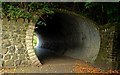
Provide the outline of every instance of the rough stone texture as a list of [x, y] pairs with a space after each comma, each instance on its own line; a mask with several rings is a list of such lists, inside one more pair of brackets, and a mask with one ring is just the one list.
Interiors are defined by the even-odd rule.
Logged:
[[113, 55], [112, 57], [113, 45], [113, 43], [115, 31], [115, 26], [112, 25], [112, 26], [109, 24], [105, 25], [100, 27], [101, 41], [100, 50], [97, 58], [95, 64], [98, 64], [96, 65], [103, 69], [110, 69], [111, 68], [112, 70], [113, 65], [112, 67], [113, 58], [112, 60]]
[[[8, 68], [22, 65], [27, 65], [32, 62], [36, 64], [36, 63], [39, 64], [40, 64], [40, 63], [35, 54], [32, 43], [33, 37], [34, 27], [34, 23], [30, 22], [27, 21], [29, 20], [24, 19], [26, 20], [19, 18], [21, 19], [13, 20], [8, 20], [7, 18], [3, 18], [2, 21], [2, 25], [1, 23], [2, 27], [2, 42], [0, 42], [0, 44], [2, 44], [1, 48], [2, 46], [2, 48], [0, 52], [0, 60], [4, 60], [2, 61], [0, 61], [0, 67], [10, 67]], [[29, 56], [28, 52], [30, 51], [32, 51], [32, 54], [34, 54]], [[26, 41], [26, 40], [31, 41], [27, 44]], [[29, 28], [28, 29], [28, 24], [31, 27]], [[26, 45], [28, 46], [27, 48]], [[26, 32], [27, 30], [27, 34]], [[27, 36], [28, 38], [26, 38]], [[29, 51], [28, 50], [29, 47]], [[28, 36], [29, 34], [29, 37]]]
[[[16, 53], [14, 54], [13, 54], [11, 58], [14, 60], [18, 59], [18, 54]], [[23, 58], [24, 58], [24, 57], [23, 56]]]
[[[1, 69], [3, 65], [2, 66], [3, 62], [3, 57], [2, 53], [3, 55], [2, 46], [2, 20], [0, 18], [0, 55], [1, 53], [0, 58], [0, 69]], [[1, 9], [0, 8], [0, 10], [1, 10]], [[1, 57], [1, 55], [2, 55], [2, 56]]]
[[[14, 62], [14, 66], [19, 66], [21, 64], [21, 60], [15, 60]], [[28, 61], [27, 60], [27, 62], [28, 62]]]
[[0, 53], [0, 59], [4, 58], [3, 57], [2, 53], [1, 55]]
[[0, 60], [0, 70], [3, 66], [3, 60]]
[[20, 63], [24, 65], [29, 65], [29, 63], [25, 60]]
[[[28, 65], [25, 63], [29, 63], [31, 62], [28, 55], [26, 48], [26, 41], [25, 43], [26, 37], [26, 33], [27, 27], [29, 24], [28, 20], [20, 19], [22, 18], [15, 20], [9, 20], [6, 18], [1, 19], [3, 20], [2, 23], [2, 37], [3, 35], [2, 41], [3, 39], [2, 44], [2, 50], [4, 50], [0, 52], [4, 55], [1, 56], [0, 54], [0, 58], [4, 57], [3, 58], [4, 64], [2, 62], [0, 62], [0, 66], [2, 66], [2, 63], [4, 68], [5, 67], [14, 67], [20, 65]], [[26, 62], [24, 63], [20, 64], [22, 63], [20, 62]], [[34, 27], [34, 24], [33, 25]]]
[[14, 67], [14, 60], [4, 60], [4, 67], [8, 68], [7, 67], [9, 68]]
[[120, 70], [120, 25], [119, 24], [115, 24], [116, 28], [115, 26], [115, 31], [113, 43], [113, 49], [112, 53], [113, 65], [112, 63], [113, 69], [117, 69]]
[[28, 52], [28, 54], [30, 58], [32, 61], [32, 65], [38, 65], [36, 66], [42, 65], [37, 57], [33, 48], [33, 42], [32, 44], [33, 40], [32, 42], [33, 38], [33, 34], [35, 25], [34, 27], [32, 23], [29, 24], [31, 25], [29, 25], [27, 30], [26, 33], [26, 48]]
[[4, 56], [4, 60], [8, 60], [11, 59], [11, 55], [9, 54], [5, 54]]
[[8, 52], [8, 48], [6, 49], [1, 49], [3, 50], [2, 53], [5, 54]]

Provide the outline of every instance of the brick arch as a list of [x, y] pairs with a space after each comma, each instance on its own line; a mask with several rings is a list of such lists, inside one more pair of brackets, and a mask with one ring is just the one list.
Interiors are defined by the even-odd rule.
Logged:
[[38, 58], [37, 57], [34, 50], [33, 45], [33, 36], [35, 25], [34, 23], [30, 22], [27, 29], [26, 34], [26, 48], [30, 59], [32, 63], [32, 65], [38, 65], [36, 66], [42, 65]]

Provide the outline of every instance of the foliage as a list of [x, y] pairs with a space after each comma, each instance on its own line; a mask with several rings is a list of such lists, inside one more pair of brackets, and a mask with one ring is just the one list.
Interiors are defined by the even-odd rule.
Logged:
[[120, 16], [119, 12], [120, 14], [119, 10], [120, 6], [119, 2], [70, 2], [66, 3], [62, 2], [64, 3], [54, 3], [50, 4], [53, 6], [51, 7], [58, 8], [63, 8], [71, 11], [75, 11], [79, 14], [83, 15], [93, 20], [99, 24], [100, 25], [102, 25], [113, 22], [117, 22], [120, 23], [120, 17], [118, 16]]
[[41, 13], [45, 13], [49, 14], [54, 13], [51, 9], [52, 8], [60, 8], [72, 11], [75, 11], [79, 13], [77, 14], [81, 14], [85, 16], [86, 16], [95, 21], [100, 25], [106, 24], [112, 22], [116, 22], [120, 23], [120, 17], [119, 19], [120, 14], [119, 9], [120, 7], [119, 2], [113, 2], [109, 3], [105, 2], [89, 2], [87, 1], [92, 1], [90, 0], [86, 1], [88, 2], [6, 2], [2, 3], [3, 12], [3, 16], [6, 16], [12, 18], [18, 18], [20, 17], [29, 19], [33, 19], [34, 18], [33, 15], [36, 11], [38, 16], [40, 13], [41, 11]]
[[37, 44], [37, 40], [38, 42], [36, 34], [34, 32], [33, 41], [33, 46], [35, 47]]
[[[120, 14], [119, 10], [120, 6], [119, 3], [106, 3], [108, 2], [104, 3], [96, 3], [90, 2], [85, 4], [86, 10], [87, 11], [90, 13], [86, 14], [92, 18], [94, 18], [94, 20], [98, 18], [100, 19], [99, 22], [101, 24], [105, 24], [111, 22], [120, 22], [120, 18], [117, 16], [120, 16], [119, 12]], [[92, 16], [93, 13], [95, 16]]]
[[30, 3], [29, 2], [27, 3], [22, 2], [20, 3], [13, 3], [15, 2], [11, 3], [13, 2], [9, 3], [3, 2], [5, 3], [2, 3], [3, 12], [3, 16], [6, 16], [10, 18], [24, 18], [31, 19], [32, 18], [33, 20], [34, 16], [33, 18], [33, 13], [38, 12], [40, 9], [42, 13], [46, 13], [48, 14], [55, 13], [49, 9], [51, 8], [49, 8], [47, 3], [38, 3], [36, 2], [32, 3], [34, 2]]

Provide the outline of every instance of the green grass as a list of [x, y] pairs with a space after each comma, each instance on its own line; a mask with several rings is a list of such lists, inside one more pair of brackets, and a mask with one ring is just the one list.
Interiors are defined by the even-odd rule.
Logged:
[[34, 32], [33, 39], [33, 46], [35, 47], [37, 43], [37, 37], [35, 33]]

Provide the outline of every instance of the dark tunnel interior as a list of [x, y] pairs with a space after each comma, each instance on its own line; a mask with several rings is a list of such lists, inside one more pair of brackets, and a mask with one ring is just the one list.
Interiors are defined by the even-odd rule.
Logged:
[[95, 60], [99, 51], [99, 45], [100, 40], [99, 33], [94, 26], [92, 26], [90, 22], [85, 20], [85, 19], [78, 16], [65, 14], [61, 13], [56, 13], [52, 14], [45, 14], [41, 16], [35, 26], [35, 32], [37, 36], [38, 40], [37, 41], [37, 45], [35, 46], [35, 50], [36, 54], [40, 61], [44, 61], [46, 59], [51, 57], [64, 56], [68, 56], [74, 58], [80, 59], [84, 59], [90, 61], [90, 62]]

